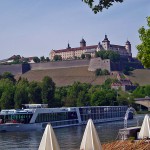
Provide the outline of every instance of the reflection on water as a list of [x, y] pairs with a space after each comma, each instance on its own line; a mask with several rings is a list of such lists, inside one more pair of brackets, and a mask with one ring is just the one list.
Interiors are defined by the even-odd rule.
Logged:
[[[41, 140], [43, 133], [43, 131], [36, 131], [31, 132], [12, 132], [0, 133], [0, 150], [2, 149], [11, 150], [37, 150]], [[85, 127], [86, 126], [73, 126], [75, 127], [70, 127], [64, 128], [54, 129], [55, 132], [59, 143], [60, 145], [61, 150], [75, 150], [79, 149], [83, 134]], [[101, 142], [102, 143], [110, 141], [115, 140], [118, 134], [118, 129], [123, 128], [123, 121], [119, 121], [117, 122], [113, 122], [100, 124], [96, 124], [96, 128], [100, 138]], [[132, 120], [131, 119], [128, 123], [128, 126], [136, 126], [136, 119]], [[139, 115], [138, 117], [141, 125], [144, 115]]]

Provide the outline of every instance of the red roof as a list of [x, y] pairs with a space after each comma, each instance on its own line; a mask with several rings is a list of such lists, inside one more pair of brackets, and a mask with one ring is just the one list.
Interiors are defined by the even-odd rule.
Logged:
[[96, 49], [98, 45], [92, 45], [92, 46], [78, 47], [74, 48], [70, 48], [57, 50], [52, 50], [56, 53], [65, 52], [71, 51], [75, 51], [89, 49]]
[[126, 47], [124, 46], [111, 44], [110, 43], [110, 47], [116, 48], [120, 48], [124, 49]]

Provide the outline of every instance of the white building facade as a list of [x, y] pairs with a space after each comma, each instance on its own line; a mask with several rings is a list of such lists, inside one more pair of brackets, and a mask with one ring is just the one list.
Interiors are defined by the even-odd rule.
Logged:
[[50, 54], [49, 56], [50, 60], [54, 60], [54, 56], [57, 55], [61, 56], [62, 60], [66, 60], [70, 59], [81, 58], [82, 53], [83, 54], [88, 55], [86, 54], [90, 54], [92, 58], [93, 57], [95, 56], [95, 52], [97, 51], [106, 50], [111, 50], [115, 52], [117, 52], [122, 56], [128, 57], [132, 57], [131, 49], [131, 45], [129, 41], [128, 40], [125, 44], [125, 46], [118, 45], [112, 44], [110, 44], [110, 42], [107, 37], [107, 35], [105, 35], [105, 37], [103, 41], [102, 42], [101, 44], [100, 42], [96, 45], [86, 46], [86, 42], [82, 37], [82, 40], [80, 42], [80, 47], [73, 48], [72, 49], [68, 43], [68, 45], [66, 49], [55, 50], [51, 50]]

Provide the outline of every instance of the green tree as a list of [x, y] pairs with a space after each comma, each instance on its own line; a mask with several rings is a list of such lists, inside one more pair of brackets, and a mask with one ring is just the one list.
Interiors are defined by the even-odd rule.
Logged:
[[46, 57], [46, 61], [49, 62], [50, 61], [49, 57]]
[[14, 99], [13, 101], [14, 97], [15, 87], [13, 83], [13, 82], [8, 79], [1, 79], [0, 82], [0, 105], [1, 109], [13, 108], [14, 106]]
[[144, 67], [149, 68], [150, 68], [150, 16], [148, 17], [147, 18], [147, 24], [148, 28], [146, 28], [148, 29], [144, 28], [144, 26], [140, 28], [138, 32], [139, 32], [139, 37], [141, 41], [141, 44], [137, 45], [138, 52], [137, 56], [140, 61], [141, 61], [144, 66]]
[[44, 62], [45, 61], [45, 57], [43, 56], [40, 57], [40, 62]]
[[42, 90], [40, 85], [38, 85], [40, 84], [34, 81], [33, 81], [29, 83], [28, 92], [29, 103], [41, 104], [42, 102], [41, 96], [41, 92]]
[[0, 101], [0, 105], [1, 109], [10, 109], [14, 108], [14, 87], [10, 87], [9, 89], [5, 90], [2, 94]]
[[14, 97], [15, 107], [16, 108], [21, 108], [22, 106], [22, 104], [28, 104], [29, 103], [28, 98], [28, 88], [29, 84], [28, 80], [23, 78], [24, 79], [22, 79], [17, 83]]
[[37, 57], [34, 57], [33, 60], [35, 63], [39, 63], [40, 61], [41, 60]]
[[103, 75], [102, 74], [102, 70], [100, 69], [96, 69], [95, 74], [97, 76]]
[[91, 105], [94, 106], [99, 106], [106, 105], [105, 96], [106, 93], [105, 92], [101, 90], [102, 91], [96, 91], [92, 94], [91, 99]]
[[126, 92], [122, 91], [119, 91], [118, 98], [117, 96], [117, 101], [119, 105], [133, 105], [134, 103], [134, 97], [130, 94]]
[[53, 107], [55, 104], [54, 98], [55, 88], [55, 84], [49, 76], [45, 76], [42, 81], [42, 87], [41, 85], [42, 89], [42, 100], [44, 104], [48, 104], [49, 107]]
[[55, 90], [55, 101], [57, 102], [58, 106], [65, 106], [65, 99], [67, 96], [67, 91], [69, 87], [69, 86], [65, 87], [57, 87]]
[[108, 70], [106, 69], [103, 70], [103, 75], [109, 75], [110, 74]]
[[59, 55], [55, 55], [54, 57], [54, 61], [61, 61], [62, 59], [63, 58]]
[[80, 83], [80, 91], [78, 92], [77, 99], [77, 106], [83, 106], [90, 105], [90, 94], [89, 96], [88, 92], [91, 86], [90, 84], [82, 83], [84, 84]]
[[14, 83], [16, 82], [15, 77], [14, 79], [14, 75], [9, 72], [4, 72], [2, 75], [3, 80], [4, 79], [8, 79]]
[[85, 54], [81, 54], [81, 58], [84, 59], [85, 59]]
[[109, 59], [114, 62], [118, 62], [120, 59], [120, 54], [111, 50], [106, 50], [108, 51], [104, 50], [103, 50], [96, 52], [96, 55], [95, 53], [96, 57], [101, 57], [102, 61], [104, 59]]
[[84, 2], [89, 5], [89, 6], [95, 14], [102, 11], [103, 9], [107, 9], [111, 6], [116, 2], [120, 2], [121, 3], [125, 0], [100, 0], [95, 2], [95, 0], [81, 0]]

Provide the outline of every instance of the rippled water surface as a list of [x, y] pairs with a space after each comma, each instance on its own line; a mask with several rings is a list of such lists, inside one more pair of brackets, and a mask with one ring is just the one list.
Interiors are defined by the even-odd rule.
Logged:
[[[0, 133], [0, 150], [4, 149], [7, 150], [37, 150], [41, 140], [43, 133], [43, 131], [34, 131], [30, 132], [10, 132]], [[59, 143], [60, 145], [61, 150], [79, 150], [80, 145], [82, 138], [84, 132], [85, 126], [73, 126], [75, 127], [70, 127], [64, 128], [54, 129], [56, 135]], [[116, 139], [118, 134], [118, 130], [121, 128], [123, 128], [123, 121], [116, 121], [118, 122], [114, 122], [106, 123], [96, 124], [96, 128], [100, 138], [100, 140], [102, 143], [114, 140]], [[128, 122], [128, 126], [134, 126], [136, 125], [136, 121], [135, 119]], [[138, 115], [137, 117], [140, 119], [139, 123], [140, 125], [143, 120], [144, 115]]]

